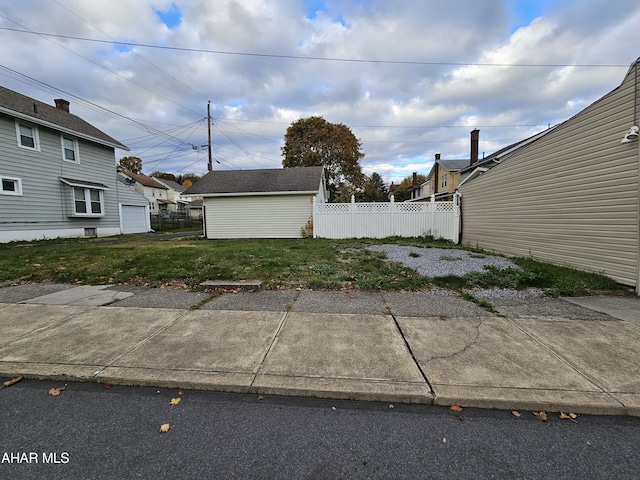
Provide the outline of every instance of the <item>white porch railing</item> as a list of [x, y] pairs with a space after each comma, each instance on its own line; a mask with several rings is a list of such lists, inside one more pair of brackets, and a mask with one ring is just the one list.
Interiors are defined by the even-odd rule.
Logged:
[[391, 236], [413, 237], [428, 236], [445, 239], [458, 243], [460, 230], [460, 196], [457, 192], [451, 202], [436, 202], [434, 196], [427, 202], [396, 203], [392, 196], [390, 202], [370, 203], [356, 203], [353, 197], [351, 203], [338, 204], [317, 202], [314, 197], [313, 214], [314, 237], [339, 239], [346, 238], [383, 238]]

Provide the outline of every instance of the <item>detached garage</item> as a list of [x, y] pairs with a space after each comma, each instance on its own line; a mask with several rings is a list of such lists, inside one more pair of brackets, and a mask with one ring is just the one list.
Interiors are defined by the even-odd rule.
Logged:
[[150, 222], [149, 201], [144, 197], [123, 184], [119, 180], [117, 183], [117, 192], [119, 209], [120, 225], [121, 234], [143, 233], [151, 231]]
[[327, 194], [323, 167], [297, 167], [299, 168], [220, 171], [211, 171], [183, 193], [183, 196], [203, 197], [203, 217], [205, 236], [210, 239], [251, 238], [302, 238], [302, 230], [312, 217], [314, 196], [318, 201], [325, 202]]

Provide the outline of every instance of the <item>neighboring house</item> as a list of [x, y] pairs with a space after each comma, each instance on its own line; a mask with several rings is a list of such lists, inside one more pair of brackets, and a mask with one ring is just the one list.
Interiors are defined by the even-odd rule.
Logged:
[[411, 191], [411, 197], [407, 202], [423, 202], [430, 201], [432, 195], [434, 195], [436, 200], [445, 201], [450, 201], [456, 191], [461, 180], [461, 174], [462, 170], [475, 164], [478, 160], [479, 134], [479, 130], [476, 129], [471, 132], [471, 138], [470, 159], [454, 160], [442, 160], [440, 152], [436, 154], [434, 164], [425, 182], [419, 185], [414, 185]]
[[462, 244], [511, 255], [527, 257], [602, 273], [623, 284], [634, 286], [640, 294], [640, 144], [637, 133], [640, 100], [638, 66], [640, 59], [631, 66], [621, 85], [568, 120], [511, 153], [492, 167], [461, 184], [463, 225]]
[[124, 145], [85, 121], [69, 112], [69, 102], [62, 99], [55, 99], [55, 107], [0, 86], [0, 242], [66, 237], [78, 237], [116, 235], [121, 233], [116, 176], [114, 170], [116, 148], [128, 150]]
[[[146, 175], [133, 173], [128, 171], [120, 170], [119, 172], [125, 179], [126, 184], [134, 190], [145, 197], [149, 201], [150, 215], [169, 215], [169, 205], [175, 205], [174, 202], [168, 199], [168, 188], [164, 185], [160, 183], [156, 179]], [[126, 178], [130, 179], [127, 182]]]
[[186, 205], [185, 209], [189, 218], [199, 219], [203, 219], [203, 198], [195, 198], [187, 205]]
[[313, 200], [324, 202], [328, 198], [323, 167], [296, 167], [298, 168], [222, 171], [211, 171], [184, 192], [185, 196], [202, 197], [204, 206], [204, 226], [205, 236], [210, 239], [231, 238], [302, 238], [302, 230], [313, 217]]
[[168, 212], [185, 212], [185, 208], [191, 201], [187, 198], [182, 196], [182, 194], [187, 188], [174, 181], [153, 177], [153, 179], [167, 187], [167, 199], [174, 203], [168, 205]]

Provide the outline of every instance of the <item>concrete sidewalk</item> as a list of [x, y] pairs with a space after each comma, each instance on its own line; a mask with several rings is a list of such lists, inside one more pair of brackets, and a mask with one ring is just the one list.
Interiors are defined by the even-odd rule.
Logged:
[[495, 309], [504, 316], [496, 316], [450, 292], [395, 293], [335, 292], [301, 290], [245, 292], [218, 296], [176, 290], [70, 286], [33, 284], [0, 288], [0, 376], [11, 377], [20, 374], [30, 377], [268, 394], [291, 395], [478, 407], [602, 414], [640, 415], [640, 298], [592, 297], [565, 299], [508, 296], [491, 299]]

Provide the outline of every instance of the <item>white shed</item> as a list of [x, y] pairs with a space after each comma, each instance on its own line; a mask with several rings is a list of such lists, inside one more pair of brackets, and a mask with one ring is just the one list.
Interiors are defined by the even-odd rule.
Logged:
[[203, 219], [205, 236], [210, 239], [249, 238], [301, 238], [303, 229], [313, 217], [313, 197], [322, 202], [328, 198], [323, 167], [296, 167], [298, 168], [219, 171], [211, 171], [182, 194], [186, 196], [203, 197]]

